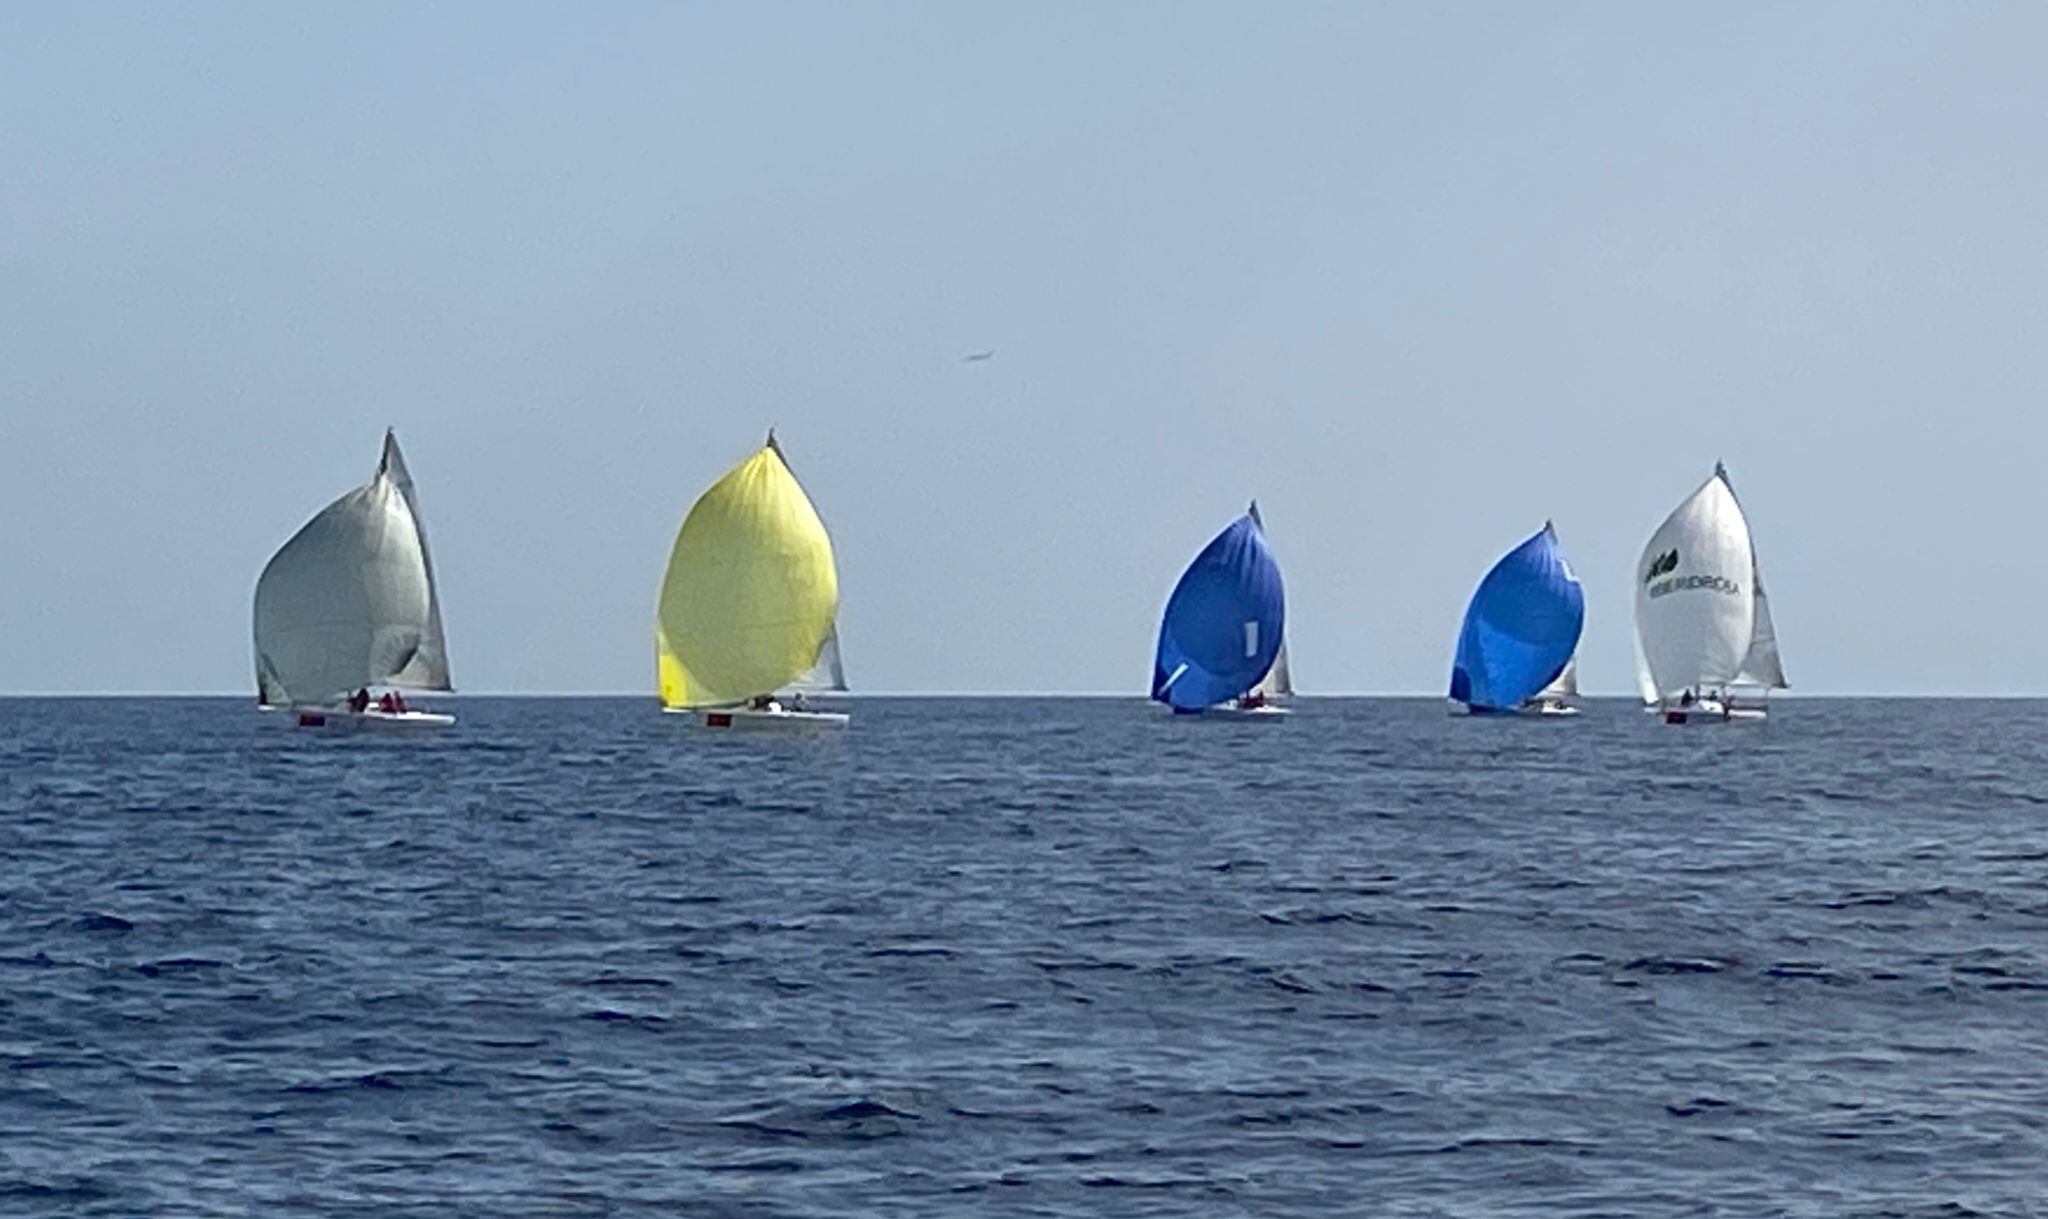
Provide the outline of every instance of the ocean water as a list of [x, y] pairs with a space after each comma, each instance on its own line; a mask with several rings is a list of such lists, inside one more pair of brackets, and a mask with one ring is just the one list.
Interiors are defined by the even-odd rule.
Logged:
[[1765, 725], [1669, 730], [1620, 701], [1569, 722], [1453, 721], [1434, 700], [1306, 700], [1286, 723], [1178, 721], [1134, 700], [860, 700], [846, 734], [799, 741], [702, 734], [631, 700], [463, 700], [455, 731], [407, 740], [295, 732], [233, 700], [0, 700], [0, 1213], [151, 1216], [1498, 1215], [1952, 1216], [2042, 1213], [2048, 1173], [2048, 703], [1784, 701]]

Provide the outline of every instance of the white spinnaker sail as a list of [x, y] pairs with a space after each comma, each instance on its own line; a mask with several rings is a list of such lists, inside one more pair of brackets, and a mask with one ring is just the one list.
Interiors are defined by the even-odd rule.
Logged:
[[254, 608], [254, 640], [260, 700], [271, 706], [314, 705], [333, 702], [360, 688], [381, 684], [442, 691], [450, 688], [437, 602], [421, 529], [407, 493], [402, 456], [392, 471], [395, 444], [387, 438], [386, 457], [371, 482], [340, 497], [309, 521], [272, 557], [258, 580]]
[[1720, 469], [1662, 523], [1644, 550], [1636, 575], [1636, 618], [1639, 643], [1659, 700], [1671, 700], [1687, 690], [1725, 687], [1736, 679], [1749, 655], [1755, 631], [1754, 558], [1747, 523]]
[[1577, 658], [1574, 654], [1558, 677], [1534, 696], [1535, 702], [1550, 699], [1569, 699], [1578, 697]]
[[[1271, 667], [1250, 692], [1266, 701], [1271, 701], [1294, 696], [1286, 642], [1283, 638]], [[1266, 530], [1257, 504], [1254, 500], [1249, 506], [1248, 513], [1263, 535]]]

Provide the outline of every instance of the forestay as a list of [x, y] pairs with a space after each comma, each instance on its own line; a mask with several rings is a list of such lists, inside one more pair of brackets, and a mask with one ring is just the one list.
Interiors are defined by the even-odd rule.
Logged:
[[415, 492], [394, 434], [387, 432], [377, 474], [369, 483], [340, 497], [303, 526], [269, 561], [259, 579], [254, 600], [254, 647], [260, 702], [270, 706], [314, 706], [334, 703], [359, 688], [382, 685], [428, 690], [450, 690], [450, 676], [440, 608]]

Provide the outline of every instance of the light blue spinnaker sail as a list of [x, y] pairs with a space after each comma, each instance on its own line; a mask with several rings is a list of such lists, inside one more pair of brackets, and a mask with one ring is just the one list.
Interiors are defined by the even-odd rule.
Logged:
[[1547, 522], [1543, 529], [1500, 559], [1480, 582], [1466, 613], [1457, 646], [1449, 697], [1479, 711], [1513, 711], [1530, 700], [1564, 672], [1576, 651], [1584, 621], [1583, 589], [1562, 555], [1553, 527]]
[[1184, 572], [1169, 599], [1161, 623], [1150, 697], [1182, 711], [1198, 710], [1239, 697], [1259, 683], [1273, 665], [1282, 642], [1284, 626], [1284, 592], [1280, 573], [1253, 512], [1246, 512], [1212, 540]]

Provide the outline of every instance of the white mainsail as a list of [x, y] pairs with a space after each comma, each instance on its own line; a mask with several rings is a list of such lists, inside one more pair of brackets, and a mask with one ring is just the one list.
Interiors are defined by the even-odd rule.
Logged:
[[1661, 701], [1661, 697], [1650, 673], [1648, 663], [1643, 651], [1639, 630], [1634, 642], [1634, 651], [1635, 673], [1639, 697], [1646, 707], [1655, 708]]
[[1577, 656], [1574, 654], [1558, 677], [1536, 694], [1532, 701], [1539, 702], [1547, 700], [1564, 700], [1576, 698], [1579, 693], [1577, 671]]
[[[1293, 696], [1287, 645], [1283, 637], [1272, 666], [1249, 693], [1269, 703]], [[1249, 505], [1248, 513], [1261, 532], [1265, 534], [1265, 527], [1257, 504], [1255, 500]]]
[[1273, 665], [1265, 676], [1254, 688], [1252, 693], [1269, 702], [1293, 696], [1294, 692], [1291, 681], [1286, 645], [1283, 640]]
[[1689, 690], [1703, 692], [1741, 683], [1783, 688], [1785, 681], [1749, 526], [1722, 467], [1717, 464], [1715, 474], [1665, 520], [1645, 548], [1637, 574], [1636, 617], [1644, 701], [1666, 702]]
[[387, 432], [378, 471], [372, 481], [340, 497], [309, 521], [272, 557], [258, 580], [254, 606], [254, 646], [260, 701], [267, 706], [317, 706], [336, 703], [357, 689], [380, 685], [429, 690], [451, 690], [440, 608], [414, 490], [393, 433]]
[[843, 693], [849, 690], [843, 666], [835, 621], [829, 629], [816, 663], [788, 686], [793, 691], [812, 693]]
[[[1751, 531], [1750, 536], [1752, 564], [1751, 575], [1755, 618], [1750, 646], [1734, 684], [1758, 686], [1769, 688], [1787, 688], [1789, 684], [1784, 674], [1774, 626]], [[1717, 463], [1716, 474], [1729, 489], [1730, 497], [1734, 494], [1724, 466]], [[1744, 515], [1744, 529], [1750, 530]]]
[[1755, 577], [1755, 624], [1751, 645], [1736, 679], [1736, 684], [1761, 686], [1768, 688], [1786, 688], [1789, 684], [1783, 672], [1774, 625], [1771, 619], [1768, 599], [1762, 587], [1759, 571]]
[[448, 690], [450, 680], [447, 649], [432, 560], [416, 489], [395, 436], [395, 430], [387, 429], [379, 471], [389, 478], [403, 497], [418, 535], [420, 553], [428, 594], [428, 620], [421, 644], [412, 661], [387, 684], [419, 689]]

